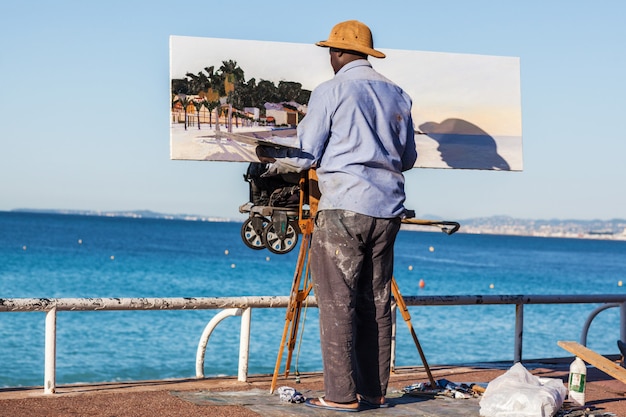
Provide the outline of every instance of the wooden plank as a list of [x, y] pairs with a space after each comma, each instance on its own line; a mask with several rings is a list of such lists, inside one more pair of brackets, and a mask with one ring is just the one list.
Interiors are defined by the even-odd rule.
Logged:
[[579, 357], [584, 361], [594, 366], [598, 369], [620, 381], [626, 383], [626, 369], [614, 362], [578, 343], [573, 341], [558, 341], [557, 344], [564, 349], [573, 354]]

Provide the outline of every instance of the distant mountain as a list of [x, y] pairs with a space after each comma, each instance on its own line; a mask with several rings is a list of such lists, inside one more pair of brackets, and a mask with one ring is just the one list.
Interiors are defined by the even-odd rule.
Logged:
[[494, 234], [557, 237], [580, 238], [613, 239], [626, 240], [626, 219], [597, 220], [553, 219], [546, 220], [538, 219], [520, 219], [507, 216], [491, 216], [493, 217], [474, 218], [462, 220], [460, 232]]

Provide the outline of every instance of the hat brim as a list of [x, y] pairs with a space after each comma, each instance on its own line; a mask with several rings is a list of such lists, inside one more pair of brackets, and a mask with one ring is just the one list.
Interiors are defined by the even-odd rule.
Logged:
[[351, 44], [351, 43], [335, 41], [321, 41], [314, 44], [321, 47], [327, 47], [340, 49], [345, 50], [358, 52], [367, 54], [376, 58], [384, 58], [387, 56], [385, 54], [375, 49], [363, 46]]

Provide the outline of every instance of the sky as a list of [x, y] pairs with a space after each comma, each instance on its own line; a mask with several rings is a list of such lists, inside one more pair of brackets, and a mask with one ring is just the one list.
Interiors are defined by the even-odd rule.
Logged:
[[334, 23], [357, 18], [372, 29], [375, 47], [410, 50], [520, 57], [524, 171], [508, 172], [439, 169], [414, 169], [406, 173], [407, 208], [414, 209], [419, 217], [455, 220], [500, 215], [526, 219], [601, 219], [626, 218], [626, 133], [622, 125], [626, 108], [626, 24], [626, 2], [614, 0], [595, 2], [574, 0], [476, 1], [326, 1], [286, 3], [241, 0], [237, 2], [188, 0], [184, 2], [123, 0], [91, 1], [4, 1], [0, 6], [0, 114], [0, 211], [24, 208], [115, 211], [139, 210], [243, 219], [237, 208], [248, 200], [248, 185], [243, 179], [246, 163], [169, 160], [169, 39], [171, 35], [284, 42], [311, 43], [326, 39]]

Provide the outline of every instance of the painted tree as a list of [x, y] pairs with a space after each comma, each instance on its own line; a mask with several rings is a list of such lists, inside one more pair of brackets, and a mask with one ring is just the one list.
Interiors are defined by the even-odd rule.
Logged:
[[200, 126], [201, 122], [200, 113], [203, 106], [203, 99], [196, 99], [192, 101], [192, 103], [196, 110], [197, 120], [198, 130], [202, 129], [201, 128]]
[[187, 108], [190, 104], [191, 103], [191, 99], [185, 94], [181, 93], [179, 93], [176, 98], [173, 102], [173, 107], [176, 102], [180, 103], [183, 109], [184, 113], [184, 127], [186, 131], [187, 129]]
[[209, 127], [212, 127], [212, 113], [214, 109], [218, 107], [219, 103], [219, 99], [218, 94], [211, 89], [208, 90], [208, 91], [202, 94], [203, 97], [201, 101], [202, 105], [208, 110], [209, 114]]
[[[308, 103], [311, 91], [302, 89], [302, 83], [290, 81], [280, 81], [277, 87], [271, 80], [257, 80], [253, 77], [246, 83], [244, 71], [234, 60], [225, 60], [216, 71], [214, 66], [208, 66], [196, 74], [186, 73], [186, 79], [172, 79], [172, 93], [176, 94], [180, 93], [199, 96], [201, 102], [206, 98], [209, 104], [203, 104], [210, 112], [210, 125], [212, 121], [212, 110], [217, 109], [218, 118], [220, 109], [219, 104], [220, 96], [229, 106], [231, 116], [233, 107], [238, 110], [242, 110], [246, 107], [255, 107], [260, 109], [264, 116], [264, 103], [275, 103], [296, 102], [300, 104]], [[242, 114], [235, 111], [235, 120], [238, 127]], [[219, 118], [215, 128], [219, 129]], [[230, 123], [230, 116], [227, 121]]]

